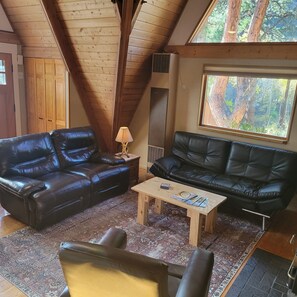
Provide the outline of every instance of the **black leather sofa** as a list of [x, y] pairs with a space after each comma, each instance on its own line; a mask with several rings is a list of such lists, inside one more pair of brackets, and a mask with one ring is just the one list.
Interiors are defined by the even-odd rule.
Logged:
[[2, 207], [19, 220], [37, 229], [41, 229], [107, 199], [126, 192], [129, 185], [129, 167], [125, 165], [124, 159], [107, 154], [100, 153], [94, 132], [90, 127], [75, 128], [55, 130], [50, 133], [33, 134], [0, 140], [0, 200]]
[[175, 133], [171, 153], [171, 155], [156, 160], [150, 169], [153, 174], [160, 177], [179, 182], [210, 191], [222, 195], [227, 196], [227, 202], [231, 207], [236, 207], [260, 214], [264, 216], [269, 215], [274, 211], [284, 209], [288, 204], [295, 193], [297, 182], [297, 152], [282, 150], [274, 148], [233, 141], [186, 132], [179, 131]]

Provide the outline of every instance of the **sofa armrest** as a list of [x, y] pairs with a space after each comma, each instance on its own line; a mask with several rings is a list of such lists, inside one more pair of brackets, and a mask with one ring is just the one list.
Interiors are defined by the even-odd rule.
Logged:
[[276, 182], [271, 182], [259, 188], [258, 195], [260, 197], [264, 196], [265, 197], [269, 198], [270, 197], [272, 198], [276, 196], [281, 196], [287, 191], [290, 186], [289, 186], [288, 182], [284, 181], [274, 181]]
[[126, 161], [122, 158], [109, 153], [101, 153], [97, 152], [93, 154], [90, 159], [91, 162], [102, 163], [108, 164], [111, 165], [118, 165], [126, 163], [124, 162]]
[[112, 227], [107, 231], [101, 239], [98, 244], [107, 246], [111, 247], [120, 248], [125, 248], [127, 243], [127, 235], [125, 231], [124, 230]]
[[178, 291], [175, 297], [204, 297], [208, 296], [209, 285], [212, 273], [212, 270], [214, 262], [214, 254], [208, 251], [200, 249], [196, 249], [192, 254], [190, 258], [187, 266], [180, 283]]
[[153, 165], [150, 169], [151, 173], [152, 173], [157, 176], [164, 177], [168, 176], [172, 170], [173, 168], [177, 168], [181, 167], [182, 163], [178, 158], [173, 155], [169, 155], [171, 156], [162, 157], [162, 158], [156, 160]]
[[9, 192], [20, 197], [27, 197], [31, 194], [35, 192], [43, 190], [45, 186], [44, 182], [34, 179], [22, 176], [10, 176], [5, 178], [1, 177], [0, 180], [0, 187], [8, 192]]

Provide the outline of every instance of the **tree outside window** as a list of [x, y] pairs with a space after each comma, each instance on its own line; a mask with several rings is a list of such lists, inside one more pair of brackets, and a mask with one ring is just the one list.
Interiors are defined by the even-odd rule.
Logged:
[[[232, 72], [225, 68], [220, 71], [216, 67], [206, 66], [205, 71], [203, 89], [203, 96], [200, 119], [200, 126], [205, 127], [222, 130], [233, 133], [248, 135], [253, 135], [258, 137], [269, 138], [284, 142], [288, 140], [289, 134], [295, 103], [297, 80], [297, 74], [285, 74], [285, 69], [277, 73], [277, 69], [260, 69], [240, 68], [232, 67]], [[223, 91], [219, 91], [221, 86], [217, 82], [223, 85]]]
[[193, 43], [203, 43], [240, 42], [297, 42], [297, 0], [218, 0], [213, 2], [213, 5], [211, 6], [207, 16], [199, 23], [195, 32], [190, 40]]

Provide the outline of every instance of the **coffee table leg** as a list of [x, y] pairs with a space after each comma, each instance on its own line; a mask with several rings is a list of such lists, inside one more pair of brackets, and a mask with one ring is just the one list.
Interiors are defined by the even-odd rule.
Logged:
[[147, 224], [148, 216], [149, 198], [148, 196], [142, 193], [139, 193], [138, 196], [138, 206], [137, 219], [137, 223], [144, 225]]
[[163, 201], [159, 199], [155, 199], [155, 207], [154, 209], [155, 213], [160, 214], [162, 213], [163, 207]]
[[205, 225], [205, 231], [209, 233], [213, 233], [215, 228], [217, 216], [217, 208], [215, 208], [206, 216]]
[[188, 209], [187, 214], [188, 217], [190, 217], [190, 227], [189, 240], [189, 244], [197, 247], [199, 244], [201, 240], [201, 217], [202, 217], [198, 211]]

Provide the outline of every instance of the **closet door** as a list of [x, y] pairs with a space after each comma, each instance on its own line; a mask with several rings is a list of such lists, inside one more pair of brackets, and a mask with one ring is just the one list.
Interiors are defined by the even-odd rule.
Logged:
[[66, 70], [62, 60], [47, 59], [25, 58], [26, 87], [27, 112], [28, 128], [28, 133], [33, 133], [50, 131], [54, 129], [65, 128], [66, 126]]
[[55, 62], [56, 61], [47, 59], [44, 61], [45, 69], [44, 67], [45, 75], [45, 104], [46, 110], [45, 108], [46, 116], [46, 131], [50, 131], [56, 128], [56, 123], [55, 125], [56, 120], [55, 113], [56, 108], [55, 105]]
[[46, 128], [47, 127], [46, 122], [46, 94], [45, 73], [44, 60], [42, 59], [35, 59], [35, 63], [36, 93], [36, 105], [37, 127], [37, 131], [39, 132], [43, 132], [47, 131]]

